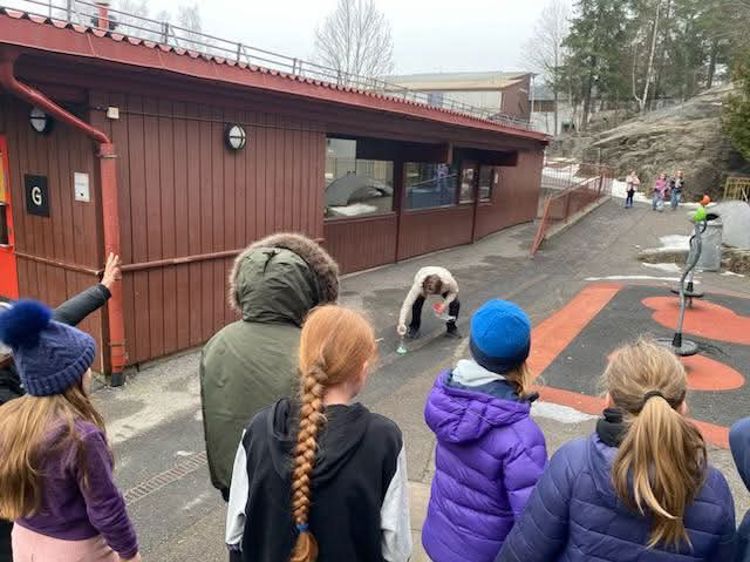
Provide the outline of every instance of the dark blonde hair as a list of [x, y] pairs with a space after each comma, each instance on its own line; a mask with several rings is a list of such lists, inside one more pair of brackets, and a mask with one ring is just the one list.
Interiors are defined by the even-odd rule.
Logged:
[[[104, 421], [91, 402], [81, 381], [61, 394], [43, 397], [37, 397], [28, 395], [12, 400], [0, 407], [0, 512], [0, 518], [12, 520], [32, 515], [39, 510], [42, 494], [42, 466], [47, 453], [72, 447], [76, 458], [83, 471], [83, 485], [88, 486], [88, 477], [81, 439], [75, 427], [75, 423], [82, 420], [92, 423], [104, 432]], [[59, 436], [51, 434], [59, 423], [63, 430]]]
[[311, 501], [312, 473], [315, 465], [317, 449], [317, 438], [325, 419], [323, 412], [325, 391], [328, 387], [347, 382], [360, 375], [366, 363], [372, 361], [376, 354], [376, 344], [373, 328], [361, 313], [335, 305], [326, 305], [313, 310], [305, 322], [301, 334], [299, 354], [300, 388], [300, 400], [299, 428], [296, 446], [293, 455], [292, 494], [292, 512], [299, 534], [291, 556], [291, 562], [313, 562], [318, 557], [318, 544], [308, 529], [308, 524]]
[[428, 295], [435, 295], [443, 293], [443, 282], [439, 276], [434, 274], [433, 275], [429, 275], [423, 280], [422, 287], [423, 291]]
[[652, 522], [648, 548], [661, 544], [677, 547], [682, 541], [690, 543], [682, 518], [701, 487], [706, 474], [707, 458], [705, 443], [699, 431], [679, 411], [686, 397], [687, 379], [684, 367], [673, 353], [649, 339], [642, 339], [633, 344], [624, 346], [615, 352], [603, 376], [603, 383], [614, 405], [624, 412], [627, 431], [618, 451], [612, 470], [613, 483], [617, 494], [630, 508], [650, 517]]
[[524, 361], [522, 364], [508, 372], [503, 374], [507, 382], [511, 384], [519, 397], [526, 398], [530, 393], [535, 378], [528, 364], [528, 361]]

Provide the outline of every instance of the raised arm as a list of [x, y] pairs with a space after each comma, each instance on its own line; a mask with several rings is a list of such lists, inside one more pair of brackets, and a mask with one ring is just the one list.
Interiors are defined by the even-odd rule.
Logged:
[[111, 295], [110, 289], [112, 285], [120, 275], [120, 261], [118, 256], [110, 254], [107, 261], [101, 283], [88, 288], [69, 299], [63, 303], [53, 311], [53, 319], [59, 322], [73, 326], [76, 326], [88, 316], [106, 304]]

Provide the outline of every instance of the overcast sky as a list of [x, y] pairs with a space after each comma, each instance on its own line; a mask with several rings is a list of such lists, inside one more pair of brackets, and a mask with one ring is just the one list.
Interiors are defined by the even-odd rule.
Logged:
[[[547, 0], [375, 0], [391, 23], [395, 50], [394, 57], [397, 73], [475, 70], [521, 70], [528, 66], [522, 55], [523, 45], [531, 34], [534, 24]], [[336, 0], [198, 0], [202, 13], [204, 32], [300, 58], [311, 58], [313, 53], [314, 29], [336, 5]], [[176, 14], [178, 5], [191, 0], [149, 0], [150, 16], [155, 16], [162, 8]]]

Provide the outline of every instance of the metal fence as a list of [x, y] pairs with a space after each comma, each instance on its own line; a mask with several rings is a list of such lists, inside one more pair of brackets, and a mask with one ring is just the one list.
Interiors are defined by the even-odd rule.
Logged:
[[[547, 191], [546, 197], [541, 198], [539, 226], [530, 252], [532, 257], [536, 254], [549, 232], [556, 227], [569, 222], [572, 217], [592, 206], [611, 194], [614, 177], [613, 169], [597, 164], [590, 164], [584, 163], [577, 166], [575, 175], [570, 175], [570, 184], [562, 189], [556, 189], [552, 192]], [[553, 175], [553, 179], [559, 179]]]
[[474, 106], [446, 97], [438, 101], [428, 93], [416, 91], [376, 78], [361, 76], [301, 59], [292, 57], [229, 40], [162, 21], [108, 7], [104, 19], [98, 4], [84, 0], [64, 0], [64, 5], [57, 4], [54, 0], [7, 0], [0, 7], [21, 10], [31, 14], [74, 23], [97, 29], [203, 54], [274, 70], [297, 77], [315, 80], [370, 92], [375, 92], [388, 97], [453, 111], [511, 127], [531, 130], [532, 126], [529, 121]]
[[724, 200], [740, 200], [750, 203], [750, 177], [728, 177], [726, 181], [724, 193]]

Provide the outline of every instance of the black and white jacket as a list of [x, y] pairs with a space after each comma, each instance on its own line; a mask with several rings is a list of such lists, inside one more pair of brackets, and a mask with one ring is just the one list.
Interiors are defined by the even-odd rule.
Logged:
[[[355, 562], [406, 562], [411, 554], [411, 549], [406, 462], [401, 432], [394, 422], [356, 404], [327, 406], [325, 413], [327, 421], [318, 440], [318, 455], [313, 473], [312, 505], [309, 518], [309, 527], [319, 546], [318, 562], [350, 561]], [[246, 429], [237, 452], [232, 480], [226, 527], [226, 541], [230, 549], [242, 551], [242, 561], [275, 562], [289, 559], [297, 535], [291, 511], [291, 483], [292, 451], [296, 442], [296, 404], [288, 399], [283, 399], [255, 416]]]

